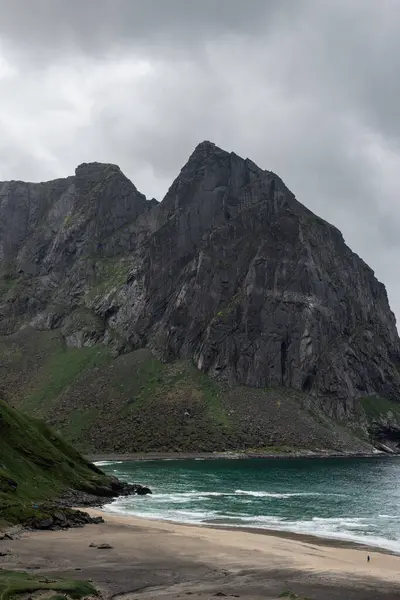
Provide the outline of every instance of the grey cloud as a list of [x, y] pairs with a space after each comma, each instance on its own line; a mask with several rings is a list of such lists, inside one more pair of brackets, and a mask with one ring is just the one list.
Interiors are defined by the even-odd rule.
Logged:
[[194, 147], [201, 139], [210, 139], [229, 150], [248, 156], [262, 167], [277, 172], [302, 202], [341, 229], [348, 244], [374, 268], [378, 277], [386, 283], [393, 308], [400, 316], [400, 286], [397, 282], [396, 259], [400, 251], [400, 214], [397, 209], [400, 180], [400, 116], [399, 112], [400, 14], [397, 0], [289, 0], [285, 1], [265, 0], [83, 0], [0, 0], [0, 178], [39, 179], [69, 175], [80, 161], [100, 160], [118, 163], [139, 189], [160, 199]]
[[81, 51], [94, 56], [100, 56], [117, 47], [146, 47], [154, 52], [172, 50], [182, 45], [186, 47], [229, 33], [252, 34], [273, 25], [275, 15], [279, 15], [285, 7], [293, 9], [293, 4], [288, 0], [281, 0], [279, 4], [273, 0], [253, 0], [249, 3], [237, 0], [123, 0], [0, 0], [0, 37], [28, 53], [28, 57], [41, 59], [42, 64], [50, 61], [64, 52], [75, 53]]

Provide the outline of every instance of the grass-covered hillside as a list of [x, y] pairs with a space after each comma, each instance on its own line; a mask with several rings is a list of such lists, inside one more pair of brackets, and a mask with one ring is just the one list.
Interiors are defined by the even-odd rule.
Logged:
[[316, 408], [315, 403], [308, 395], [285, 388], [256, 389], [243, 387], [230, 387], [201, 373], [190, 361], [160, 362], [149, 351], [144, 349], [113, 357], [104, 345], [80, 348], [67, 348], [59, 331], [38, 331], [27, 329], [0, 340], [0, 362], [3, 378], [3, 396], [13, 405], [27, 414], [43, 419], [79, 450], [88, 453], [164, 451], [202, 451], [247, 450], [281, 452], [301, 450], [369, 451], [368, 436], [358, 427], [357, 436]]
[[48, 600], [78, 600], [85, 598], [98, 596], [98, 592], [89, 582], [81, 581], [69, 580], [58, 577], [54, 577], [48, 578], [42, 575], [36, 575], [29, 573], [14, 571], [0, 569], [0, 600], [12, 600], [16, 598], [20, 598], [24, 599], [29, 598], [35, 599], [44, 598]]
[[42, 422], [31, 418], [12, 408], [0, 399], [0, 526], [27, 521], [32, 517], [37, 517], [40, 512], [40, 504], [49, 501], [68, 489], [73, 489], [96, 493], [110, 484], [110, 480], [93, 465], [89, 463], [78, 453]]

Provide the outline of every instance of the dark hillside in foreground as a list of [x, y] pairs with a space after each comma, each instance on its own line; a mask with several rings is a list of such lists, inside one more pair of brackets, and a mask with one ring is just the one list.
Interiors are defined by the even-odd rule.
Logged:
[[36, 518], [40, 512], [35, 506], [50, 501], [70, 489], [83, 491], [101, 495], [111, 484], [111, 480], [92, 464], [88, 462], [42, 422], [34, 420], [13, 409], [0, 399], [0, 525], [17, 523], [26, 521], [32, 517]]

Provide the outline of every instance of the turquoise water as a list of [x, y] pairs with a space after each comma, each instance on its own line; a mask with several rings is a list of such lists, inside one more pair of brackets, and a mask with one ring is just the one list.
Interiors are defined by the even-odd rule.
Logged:
[[126, 481], [149, 485], [153, 491], [153, 496], [120, 498], [105, 508], [110, 511], [151, 518], [185, 522], [274, 529], [367, 543], [400, 552], [400, 458], [372, 458], [368, 459], [301, 459], [283, 460], [263, 459], [231, 460], [177, 460], [97, 463], [106, 471]]

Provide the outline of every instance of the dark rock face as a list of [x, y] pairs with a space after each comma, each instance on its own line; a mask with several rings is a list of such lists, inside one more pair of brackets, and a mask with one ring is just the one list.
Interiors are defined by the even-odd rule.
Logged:
[[82, 527], [87, 524], [97, 524], [105, 522], [102, 517], [91, 517], [89, 514], [79, 510], [63, 509], [59, 509], [55, 511], [52, 507], [43, 507], [47, 514], [32, 518], [27, 523], [28, 528], [35, 530], [35, 529], [44, 530], [58, 530], [78, 527]]
[[151, 488], [138, 484], [131, 484], [121, 481], [116, 478], [111, 478], [111, 485], [98, 486], [89, 492], [80, 490], [69, 489], [63, 493], [62, 497], [57, 500], [57, 507], [71, 508], [78, 506], [101, 506], [112, 499], [123, 496], [140, 495], [140, 496], [152, 494]]
[[377, 422], [373, 422], [368, 431], [372, 442], [375, 447], [386, 452], [396, 454], [400, 454], [400, 426], [393, 424], [389, 425]]
[[133, 348], [149, 347], [161, 359], [192, 358], [201, 370], [232, 383], [258, 387], [286, 386], [309, 393], [330, 414], [342, 417], [354, 412], [356, 398], [373, 394], [400, 400], [400, 343], [384, 286], [376, 279], [372, 270], [347, 247], [340, 232], [300, 204], [277, 176], [206, 141], [198, 146], [160, 204], [147, 201], [115, 166], [95, 163], [78, 166], [74, 177], [41, 184], [14, 182], [0, 184], [0, 332], [11, 333], [26, 324], [39, 328], [61, 328], [68, 345], [110, 344], [118, 352]]
[[49, 530], [56, 530], [77, 527], [82, 527], [86, 524], [97, 524], [105, 522], [102, 517], [91, 517], [88, 513], [74, 508], [76, 506], [102, 506], [107, 502], [119, 496], [138, 495], [142, 496], [152, 494], [150, 488], [137, 484], [130, 484], [121, 481], [116, 478], [111, 478], [111, 484], [108, 486], [97, 486], [94, 492], [90, 493], [72, 489], [65, 491], [62, 497], [51, 503], [47, 503], [37, 506], [38, 512], [37, 516], [31, 518], [27, 523], [28, 527], [32, 529]]

